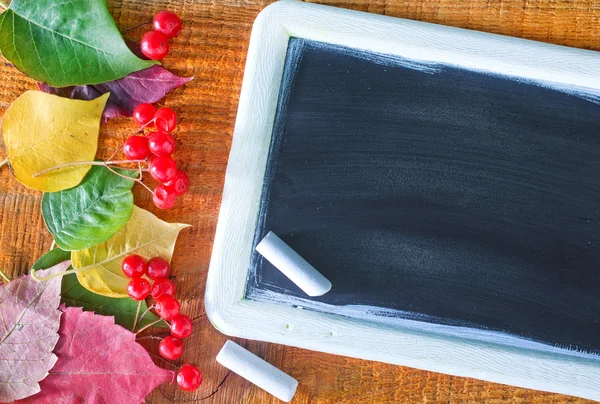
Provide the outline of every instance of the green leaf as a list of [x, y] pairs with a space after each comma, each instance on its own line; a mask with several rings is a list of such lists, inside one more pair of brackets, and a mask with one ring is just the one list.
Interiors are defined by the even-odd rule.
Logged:
[[60, 248], [56, 248], [51, 250], [40, 258], [33, 264], [32, 269], [38, 270], [47, 269], [56, 265], [60, 263], [71, 259], [71, 252], [62, 250]]
[[102, 83], [122, 78], [133, 72], [150, 67], [157, 62], [141, 60], [129, 50], [107, 8], [105, 0], [73, 0], [67, 1], [45, 0], [13, 0], [7, 10], [0, 15], [0, 53], [20, 70], [32, 78], [49, 84], [56, 87]]
[[[49, 230], [54, 236], [57, 245], [64, 250], [74, 251], [81, 250], [103, 243], [115, 234], [126, 225], [133, 211], [133, 195], [131, 191], [134, 181], [118, 176], [103, 166], [93, 166], [84, 179], [77, 187], [54, 193], [45, 193], [42, 199], [42, 212], [44, 220]], [[115, 170], [119, 173], [133, 178], [138, 175], [136, 171], [122, 170]]]
[[[134, 321], [137, 309], [137, 303], [129, 298], [109, 298], [91, 292], [86, 289], [79, 283], [75, 274], [63, 276], [61, 288], [61, 302], [67, 306], [72, 307], [81, 307], [87, 311], [92, 311], [97, 314], [114, 316], [116, 323], [130, 330], [133, 326]], [[37, 260], [33, 267], [35, 270], [49, 268], [62, 262], [70, 259], [71, 253], [56, 247]], [[159, 319], [149, 311], [141, 321], [138, 328], [140, 328]], [[141, 308], [140, 315], [148, 308], [147, 304], [143, 300]], [[155, 325], [157, 327], [167, 327], [163, 321]]]

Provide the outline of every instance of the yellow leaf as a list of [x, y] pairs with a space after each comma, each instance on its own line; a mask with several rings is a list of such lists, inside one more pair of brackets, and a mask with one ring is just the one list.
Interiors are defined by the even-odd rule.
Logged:
[[33, 178], [33, 174], [58, 165], [74, 162], [93, 161], [97, 150], [100, 121], [109, 93], [91, 101], [73, 100], [37, 91], [27, 91], [14, 102], [7, 110], [2, 121], [2, 135], [9, 164], [16, 179], [27, 187], [46, 192], [55, 192], [74, 187], [80, 183], [91, 167], [87, 165], [65, 167]]
[[85, 288], [95, 293], [105, 296], [119, 298], [128, 296], [126, 289], [129, 279], [124, 276], [121, 267], [123, 259], [129, 254], [137, 254], [147, 259], [158, 256], [162, 257], [170, 262], [178, 235], [181, 230], [190, 226], [186, 224], [164, 222], [149, 212], [134, 205], [133, 213], [126, 226], [107, 241], [94, 247], [79, 251], [74, 251], [71, 256], [73, 268], [77, 269], [87, 267], [91, 267], [77, 273], [78, 280]]

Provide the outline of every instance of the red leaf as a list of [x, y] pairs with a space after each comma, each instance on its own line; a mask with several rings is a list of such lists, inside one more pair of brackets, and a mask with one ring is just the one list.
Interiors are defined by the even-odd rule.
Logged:
[[103, 114], [103, 121], [119, 116], [131, 116], [135, 107], [142, 103], [154, 103], [160, 100], [168, 93], [192, 80], [194, 78], [183, 78], [177, 76], [158, 65], [154, 65], [150, 68], [135, 72], [121, 79], [101, 84], [59, 88], [52, 87], [44, 83], [38, 83], [38, 88], [42, 91], [71, 99], [92, 100], [107, 92], [111, 93]]
[[[0, 318], [2, 322], [0, 329], [0, 402], [11, 401], [33, 395], [40, 391], [39, 382], [47, 376], [49, 371], [58, 359], [52, 352], [59, 338], [58, 332], [61, 312], [58, 308], [60, 301], [61, 278], [56, 278], [46, 282], [38, 282], [28, 275], [16, 279], [5, 285], [0, 286]], [[70, 261], [66, 261], [46, 270], [38, 271], [39, 276], [46, 276], [66, 270], [70, 265]]]
[[174, 373], [156, 366], [144, 348], [135, 341], [135, 334], [114, 323], [114, 318], [109, 316], [100, 316], [77, 307], [65, 308], [62, 316], [59, 332], [60, 338], [55, 350], [58, 360], [48, 376], [42, 381], [40, 393], [18, 403], [52, 404], [101, 403], [138, 404], [142, 402], [145, 396], [160, 384], [173, 381]]

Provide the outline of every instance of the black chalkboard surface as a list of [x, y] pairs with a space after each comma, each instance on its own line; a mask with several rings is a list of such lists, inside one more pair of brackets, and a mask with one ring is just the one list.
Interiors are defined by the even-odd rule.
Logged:
[[[255, 244], [270, 230], [277, 234], [332, 282], [334, 288], [323, 297], [309, 298], [332, 306], [363, 305], [389, 309], [394, 316], [502, 332], [551, 345], [596, 355], [600, 355], [600, 105], [585, 98], [539, 85], [442, 65], [423, 65], [396, 58], [291, 37], [289, 45], [263, 191]], [[247, 299], [263, 300], [266, 291], [310, 299], [254, 251], [246, 292]]]

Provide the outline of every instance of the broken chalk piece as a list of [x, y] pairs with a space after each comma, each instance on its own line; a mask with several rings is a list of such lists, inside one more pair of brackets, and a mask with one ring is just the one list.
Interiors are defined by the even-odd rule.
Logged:
[[326, 278], [277, 236], [274, 232], [269, 232], [256, 247], [256, 250], [265, 258], [292, 281], [309, 296], [320, 296], [328, 292], [332, 286], [331, 282]]
[[298, 384], [297, 380], [240, 346], [232, 341], [228, 340], [223, 347], [217, 356], [216, 360], [221, 364], [259, 387], [283, 401], [287, 402], [291, 401], [296, 391]]

